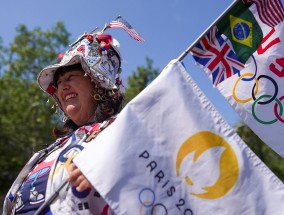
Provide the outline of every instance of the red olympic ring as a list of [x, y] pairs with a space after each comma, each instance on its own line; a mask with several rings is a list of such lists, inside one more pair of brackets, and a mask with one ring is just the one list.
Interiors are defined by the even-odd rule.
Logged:
[[[284, 119], [282, 118], [281, 117], [278, 113], [278, 103], [275, 103], [274, 108], [274, 113], [277, 118], [277, 119], [283, 123], [284, 123]], [[281, 96], [279, 99], [279, 101], [283, 100], [284, 98], [284, 96]]]

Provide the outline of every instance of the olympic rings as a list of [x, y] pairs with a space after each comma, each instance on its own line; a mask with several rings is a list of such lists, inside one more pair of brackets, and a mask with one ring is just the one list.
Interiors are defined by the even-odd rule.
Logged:
[[[278, 113], [277, 111], [278, 107], [278, 103], [275, 103], [274, 109], [274, 113], [277, 118], [277, 119], [283, 123], [284, 123], [284, 119], [282, 118], [281, 117]], [[284, 96], [283, 96], [279, 98], [280, 101], [284, 99]], [[281, 111], [282, 105], [280, 105], [280, 113]], [[282, 114], [281, 112], [280, 114]]]
[[[257, 103], [259, 104], [260, 102], [257, 102], [263, 98], [267, 97], [269, 98], [273, 96], [267, 95], [263, 95], [261, 96], [257, 99], [254, 102], [252, 106], [252, 113], [255, 119], [259, 122], [263, 124], [272, 124], [278, 121], [276, 120], [278, 119], [276, 119], [269, 121], [264, 121], [258, 118], [255, 113], [255, 106]], [[280, 116], [282, 116], [283, 112], [283, 108], [282, 104], [279, 99], [275, 98], [275, 100], [280, 107]], [[277, 106], [276, 109], [277, 111]], [[274, 109], [275, 111], [275, 108]]]
[[[234, 99], [238, 102], [241, 103], [246, 103], [252, 100], [254, 98], [242, 99], [244, 100], [239, 99], [236, 95], [236, 87], [240, 80], [243, 80], [245, 76], [250, 76], [254, 77], [256, 76], [251, 73], [246, 73], [242, 75], [241, 75], [237, 81], [236, 82], [233, 88], [233, 94], [232, 94]], [[257, 94], [258, 90], [258, 81], [256, 78], [255, 81], [256, 83], [255, 84], [256, 88], [254, 94]]]
[[[258, 81], [262, 78], [266, 78], [270, 80], [274, 85], [275, 89], [275, 92], [274, 95], [271, 97], [272, 98], [264, 102], [258, 102], [258, 104], [267, 104], [273, 101], [276, 97], [278, 93], [278, 86], [275, 80], [270, 77], [266, 75], [260, 75], [260, 77], [259, 75], [257, 79]], [[253, 92], [256, 85], [255, 83], [252, 90], [252, 94], [253, 100], [256, 100], [255, 96]]]
[[[280, 97], [279, 99], [277, 98], [279, 89], [278, 84], [273, 78], [267, 75], [259, 75], [256, 79], [256, 77], [258, 70], [257, 64], [254, 56], [253, 55], [251, 56], [255, 66], [255, 70], [254, 74], [249, 72], [241, 75], [239, 71], [238, 75], [239, 77], [235, 83], [233, 88], [232, 91], [232, 96], [235, 100], [236, 102], [241, 103], [246, 103], [251, 101], [254, 100], [251, 109], [252, 107], [252, 114], [256, 121], [257, 121], [262, 124], [272, 124], [276, 122], [278, 120], [283, 123], [284, 123], [284, 116], [282, 119], [283, 110], [283, 106], [281, 102], [283, 99], [284, 101], [284, 96]], [[275, 119], [269, 121], [265, 121], [256, 116], [255, 108], [256, 104], [265, 105], [271, 103], [272, 101], [276, 101], [274, 107], [274, 113], [276, 117]], [[236, 93], [237, 89], [236, 91], [237, 86], [241, 80], [244, 81], [249, 81], [253, 80], [254, 78], [255, 82], [252, 88], [251, 94], [251, 98], [243, 99], [238, 98]], [[274, 86], [275, 90], [273, 95], [261, 95], [255, 96], [260, 93], [259, 92], [259, 87], [260, 83], [259, 82], [261, 78], [265, 78], [271, 81]], [[260, 100], [264, 98], [268, 98], [265, 102]], [[280, 109], [278, 111], [278, 105]], [[244, 78], [246, 77], [251, 77], [249, 78]]]
[[[168, 210], [165, 205], [164, 205], [160, 203], [156, 203], [155, 205], [156, 198], [155, 193], [152, 189], [148, 188], [144, 188], [140, 191], [139, 196], [139, 200], [141, 205], [140, 208], [140, 215], [144, 215], [143, 210], [144, 207], [149, 208], [151, 208], [151, 215], [156, 215], [157, 213], [158, 208], [159, 210], [158, 214], [162, 214], [160, 212], [161, 208], [160, 210], [161, 207], [164, 212], [163, 214], [167, 215], [168, 214]], [[143, 199], [142, 194], [142, 192], [144, 196], [149, 197], [150, 194], [150, 200], [146, 199], [148, 200]]]

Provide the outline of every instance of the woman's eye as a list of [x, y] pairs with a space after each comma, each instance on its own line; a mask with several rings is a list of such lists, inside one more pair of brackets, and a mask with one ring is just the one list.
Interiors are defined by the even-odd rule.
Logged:
[[75, 75], [70, 75], [67, 80], [69, 80]]
[[80, 76], [78, 75], [70, 75], [68, 78], [68, 80], [73, 79], [75, 77]]
[[71, 74], [67, 77], [65, 78], [67, 79], [58, 80], [56, 84], [57, 84], [58, 87], [64, 80], [64, 82], [67, 81], [73, 80], [74, 77], [78, 77], [81, 75]]

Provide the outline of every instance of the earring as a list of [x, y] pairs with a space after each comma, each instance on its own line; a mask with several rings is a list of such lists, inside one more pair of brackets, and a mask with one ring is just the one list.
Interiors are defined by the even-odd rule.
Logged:
[[100, 101], [102, 99], [100, 95], [96, 93], [94, 96], [93, 96], [96, 101]]
[[106, 98], [103, 94], [101, 97], [101, 101], [106, 101]]
[[114, 109], [112, 107], [111, 109], [107, 111], [108, 116], [109, 115], [113, 115], [114, 113]]
[[68, 115], [67, 117], [64, 113], [64, 115], [61, 120], [62, 120], [63, 124], [64, 123], [68, 120]]
[[96, 101], [100, 101], [101, 99], [100, 93], [99, 95], [97, 92], [97, 84], [94, 91], [93, 89], [92, 93], [91, 91], [91, 95]]

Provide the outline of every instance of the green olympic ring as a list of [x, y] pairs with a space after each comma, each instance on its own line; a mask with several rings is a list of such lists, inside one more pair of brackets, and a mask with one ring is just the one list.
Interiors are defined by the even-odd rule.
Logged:
[[[255, 113], [255, 106], [258, 102], [260, 100], [263, 98], [270, 98], [273, 96], [269, 95], [264, 95], [260, 96], [258, 99], [257, 98], [254, 102], [252, 106], [252, 113], [255, 119], [259, 122], [263, 124], [272, 124], [276, 122], [277, 122], [277, 118], [273, 120], [269, 121], [263, 121], [258, 118]], [[283, 112], [283, 107], [281, 101], [277, 98], [273, 99], [276, 101], [280, 108], [280, 112], [279, 115], [282, 116]]]

